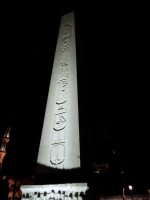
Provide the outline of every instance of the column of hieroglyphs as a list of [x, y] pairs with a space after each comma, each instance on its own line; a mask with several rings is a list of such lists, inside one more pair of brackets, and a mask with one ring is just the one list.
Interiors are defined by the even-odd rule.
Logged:
[[77, 87], [77, 78], [76, 59], [76, 55], [75, 34], [74, 13], [70, 13], [62, 17], [60, 27], [56, 49], [55, 56], [51, 78], [46, 108], [43, 127], [39, 150], [37, 164], [36, 173], [43, 173], [48, 171], [53, 168], [61, 169], [65, 169], [80, 168], [80, 160], [79, 137], [79, 124]]

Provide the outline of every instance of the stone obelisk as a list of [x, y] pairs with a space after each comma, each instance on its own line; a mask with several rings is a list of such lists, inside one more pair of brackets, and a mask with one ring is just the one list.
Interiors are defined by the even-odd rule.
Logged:
[[46, 173], [54, 170], [61, 169], [75, 169], [80, 168], [79, 130], [78, 100], [77, 83], [76, 55], [75, 30], [74, 13], [70, 13], [62, 17], [60, 27], [56, 49], [53, 67], [50, 84], [45, 114], [43, 127], [37, 161], [36, 174], [41, 173]]
[[[88, 188], [86, 182], [79, 181], [75, 183], [71, 176], [65, 172], [76, 172], [81, 170], [73, 170], [76, 169], [81, 169], [80, 158], [80, 154], [79, 123], [78, 102], [77, 79], [76, 53], [75, 34], [74, 13], [70, 13], [63, 16], [61, 20], [53, 67], [48, 95], [43, 127], [38, 155], [36, 170], [36, 176], [43, 178], [36, 182], [40, 185], [29, 185], [21, 186], [22, 194], [22, 199], [32, 198], [35, 199], [83, 199], [85, 193]], [[64, 182], [67, 175], [71, 177], [69, 183]], [[55, 181], [57, 176], [57, 184], [49, 184], [51, 182]], [[65, 173], [65, 176], [59, 176], [61, 172], [61, 175]], [[46, 178], [48, 181], [48, 185], [44, 185], [47, 184]], [[75, 173], [73, 177], [76, 177], [76, 173]], [[42, 179], [45, 179], [43, 184]]]

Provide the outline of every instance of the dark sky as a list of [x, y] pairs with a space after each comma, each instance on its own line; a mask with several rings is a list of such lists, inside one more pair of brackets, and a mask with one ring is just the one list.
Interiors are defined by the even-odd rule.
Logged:
[[92, 147], [94, 158], [98, 155], [100, 134], [102, 126], [109, 126], [112, 133], [117, 139], [125, 155], [125, 160], [129, 160], [128, 169], [131, 165], [131, 172], [136, 171], [137, 173], [146, 174], [149, 168], [148, 162], [149, 158], [149, 88], [147, 41], [147, 13], [135, 6], [127, 6], [127, 10], [123, 5], [102, 5], [99, 7], [86, 4], [83, 8], [79, 5], [69, 5], [63, 4], [59, 7], [55, 5], [51, 6], [44, 4], [32, 5], [8, 5], [4, 7], [1, 23], [1, 88], [0, 111], [1, 124], [0, 127], [2, 137], [9, 118], [9, 113], [14, 112], [14, 125], [11, 134], [11, 141], [8, 146], [8, 153], [6, 163], [9, 163], [9, 168], [26, 171], [34, 172], [39, 141], [42, 127], [49, 85], [56, 44], [61, 16], [70, 11], [75, 11], [78, 30], [78, 48], [80, 52], [80, 60], [84, 74], [86, 97], [86, 102], [88, 106], [89, 130], [91, 135]]

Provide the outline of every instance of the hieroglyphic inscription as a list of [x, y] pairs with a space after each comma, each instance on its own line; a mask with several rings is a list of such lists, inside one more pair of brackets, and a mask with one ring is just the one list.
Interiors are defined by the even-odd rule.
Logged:
[[68, 74], [69, 62], [68, 64], [69, 56], [69, 44], [71, 29], [71, 24], [69, 21], [69, 19], [65, 18], [64, 21], [63, 33], [62, 38], [61, 50], [60, 63], [58, 73], [58, 87], [57, 85], [58, 90], [57, 97], [56, 101], [57, 109], [54, 114], [54, 123], [52, 137], [52, 141], [50, 153], [50, 162], [54, 165], [58, 165], [62, 163], [65, 159], [65, 138], [66, 132], [67, 112], [66, 106], [67, 100], [67, 96], [68, 78]]

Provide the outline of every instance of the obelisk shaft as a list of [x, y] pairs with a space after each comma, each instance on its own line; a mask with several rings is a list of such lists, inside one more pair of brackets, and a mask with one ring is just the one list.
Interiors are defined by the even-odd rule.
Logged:
[[45, 114], [43, 127], [38, 155], [36, 173], [45, 173], [55, 169], [57, 170], [62, 169], [71, 169], [80, 168], [80, 160], [79, 137], [79, 122], [78, 103], [77, 80], [76, 55], [75, 30], [74, 13], [70, 13], [62, 17], [60, 27], [54, 61], [50, 84]]

